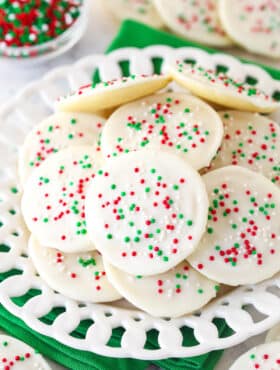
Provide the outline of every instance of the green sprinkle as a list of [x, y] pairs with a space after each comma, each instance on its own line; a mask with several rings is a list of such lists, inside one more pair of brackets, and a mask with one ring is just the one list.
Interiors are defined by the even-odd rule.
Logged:
[[214, 232], [213, 228], [209, 227], [207, 229], [207, 233], [210, 234], [212, 234]]

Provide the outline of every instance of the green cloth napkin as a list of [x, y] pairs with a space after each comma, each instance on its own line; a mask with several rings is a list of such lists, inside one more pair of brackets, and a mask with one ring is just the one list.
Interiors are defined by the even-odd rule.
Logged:
[[[110, 370], [113, 368], [116, 370], [144, 370], [151, 364], [159, 366], [164, 370], [213, 370], [217, 362], [222, 355], [222, 351], [218, 351], [203, 355], [191, 358], [169, 359], [157, 361], [145, 361], [130, 359], [121, 359], [105, 357], [89, 352], [74, 349], [64, 345], [56, 341], [52, 338], [39, 334], [32, 330], [20, 319], [15, 317], [0, 305], [0, 327], [8, 333], [20, 339], [34, 347], [47, 357], [56, 361], [68, 369], [75, 370]], [[106, 51], [109, 52], [122, 47], [137, 47], [142, 48], [149, 45], [162, 44], [175, 47], [190, 46], [196, 46], [213, 53], [218, 51], [204, 47], [192, 42], [181, 39], [173, 35], [160, 31], [156, 30], [137, 22], [127, 20], [122, 25], [118, 34]], [[184, 337], [183, 345], [190, 346], [197, 344], [191, 329], [185, 327], [181, 329]], [[123, 328], [115, 328], [109, 342], [111, 347], [116, 347], [120, 346], [120, 342], [123, 332]], [[216, 319], [215, 323], [219, 331], [220, 336], [224, 337], [229, 336], [232, 332], [223, 320]], [[83, 321], [75, 331], [71, 334], [77, 338], [84, 338], [90, 322]], [[145, 347], [150, 349], [157, 348], [157, 332], [153, 330], [149, 332]], [[15, 303], [21, 306], [32, 296], [36, 295], [36, 291], [33, 290], [24, 296], [14, 299]], [[41, 320], [47, 324], [51, 324], [59, 312], [57, 310], [50, 313]], [[276, 79], [280, 79], [280, 72], [270, 67], [262, 66]], [[156, 73], [160, 71], [161, 60], [157, 59], [154, 64]], [[121, 64], [124, 75], [128, 74], [128, 65], [125, 61]], [[8, 274], [0, 274], [0, 280], [3, 280]], [[94, 80], [98, 81], [98, 73], [95, 73]]]

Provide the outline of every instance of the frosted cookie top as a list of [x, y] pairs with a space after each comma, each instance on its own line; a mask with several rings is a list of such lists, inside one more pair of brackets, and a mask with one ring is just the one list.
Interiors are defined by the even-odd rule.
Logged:
[[232, 0], [220, 0], [219, 5], [219, 13], [223, 26], [229, 35], [234, 41], [253, 53], [265, 55], [271, 58], [271, 57], [280, 58], [280, 4], [278, 0], [248, 0], [236, 1], [232, 7]]
[[29, 229], [43, 246], [47, 246], [67, 252], [72, 252], [85, 251], [95, 249], [88, 237], [85, 218], [84, 205], [86, 191], [91, 180], [94, 176], [101, 164], [101, 155], [94, 151], [93, 147], [89, 146], [76, 146], [61, 151], [49, 157], [40, 167], [35, 170], [29, 178], [26, 184], [22, 200], [22, 210], [25, 221]]
[[87, 193], [86, 202], [86, 218], [89, 235], [97, 248], [110, 263], [127, 272], [133, 274], [151, 275], [167, 271], [187, 257], [195, 249], [205, 228], [207, 216], [208, 200], [204, 185], [199, 175], [183, 160], [173, 155], [163, 152], [143, 150], [138, 152], [133, 152], [108, 161], [102, 170], [98, 171]]
[[244, 354], [238, 359], [235, 362], [230, 368], [229, 370], [276, 370], [280, 369], [280, 342], [271, 342], [273, 343], [265, 344], [261, 345], [250, 350]]
[[171, 80], [169, 76], [157, 75], [131, 75], [128, 77], [124, 77], [108, 81], [104, 81], [97, 84], [90, 84], [82, 86], [77, 91], [58, 99], [56, 103], [56, 107], [58, 111], [83, 112], [91, 113], [109, 108], [115, 107], [128, 102], [152, 93], [165, 87]]
[[42, 356], [36, 351], [25, 343], [18, 340], [12, 337], [5, 335], [0, 335], [0, 357], [1, 363], [0, 367], [4, 370], [52, 370]]
[[104, 155], [108, 157], [115, 156], [131, 151], [145, 149], [154, 149], [163, 150], [177, 155], [184, 159], [195, 169], [199, 169], [209, 165], [211, 160], [215, 154], [221, 143], [223, 134], [223, 127], [222, 122], [218, 115], [210, 106], [198, 99], [187, 94], [181, 93], [166, 93], [152, 95], [123, 106], [115, 111], [106, 123], [102, 136], [102, 151]]
[[105, 260], [104, 263], [108, 278], [118, 291], [122, 293], [125, 298], [137, 307], [156, 317], [175, 317], [190, 313], [206, 304], [210, 299], [214, 298], [219, 288], [217, 284], [209, 280], [193, 269], [187, 262], [183, 262], [165, 273], [151, 276], [144, 276], [140, 275], [134, 276], [126, 273], [109, 264]]
[[19, 171], [21, 182], [24, 184], [34, 168], [36, 168], [51, 155], [58, 152], [60, 150], [71, 146], [82, 145], [92, 145], [95, 150], [100, 150], [100, 137], [105, 120], [99, 116], [95, 115], [76, 113], [67, 113], [61, 112], [52, 115], [34, 127], [30, 133], [26, 137], [19, 154]]
[[234, 111], [224, 111], [219, 113], [224, 123], [224, 138], [221, 146], [215, 158], [210, 165], [210, 169], [215, 169], [229, 165], [238, 165], [249, 169], [261, 173], [268, 178], [275, 184], [280, 185], [280, 130], [278, 124], [267, 118], [256, 114]]
[[29, 255], [37, 271], [44, 281], [56, 291], [60, 292], [66, 296], [80, 301], [91, 302], [110, 302], [121, 298], [121, 296], [108, 281], [103, 265], [102, 257], [99, 252], [95, 251], [79, 253], [64, 253], [55, 249], [42, 246], [35, 238], [31, 236], [28, 248]]
[[231, 44], [230, 40], [226, 35], [219, 21], [217, 9], [217, 0], [201, 0], [197, 1], [189, 0], [155, 0], [155, 5], [166, 25], [172, 30], [185, 38], [206, 44], [216, 46], [226, 46]]
[[198, 65], [192, 65], [188, 63], [177, 61], [176, 64], [170, 67], [170, 72], [175, 81], [186, 87], [195, 94], [207, 100], [221, 105], [227, 107], [242, 110], [256, 112], [271, 112], [280, 107], [280, 103], [277, 102], [266, 92], [250, 85], [243, 81], [233, 79], [229, 74], [215, 71], [210, 69], [206, 69]]
[[104, 0], [104, 4], [113, 15], [120, 20], [123, 20], [128, 18], [136, 20], [147, 24], [155, 28], [162, 27], [163, 23], [156, 10], [153, 3], [153, 0]]
[[280, 215], [280, 190], [267, 179], [261, 175], [238, 166], [229, 166], [208, 173], [203, 177], [207, 190], [210, 204], [208, 212], [208, 219], [207, 230], [194, 253], [188, 259], [193, 267], [209, 278], [228, 285], [239, 285], [256, 283], [272, 276], [280, 270], [280, 251], [279, 247], [280, 233], [279, 219]]

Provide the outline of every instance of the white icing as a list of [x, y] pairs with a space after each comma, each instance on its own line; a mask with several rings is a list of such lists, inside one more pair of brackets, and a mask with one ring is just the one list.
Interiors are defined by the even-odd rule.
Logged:
[[165, 273], [151, 276], [133, 276], [126, 273], [109, 264], [108, 262], [104, 261], [105, 269], [109, 279], [119, 292], [129, 301], [137, 307], [156, 317], [175, 317], [190, 313], [205, 305], [209, 300], [215, 297], [218, 287], [215, 282], [209, 280], [191, 268], [187, 262], [183, 262]]
[[6, 365], [10, 370], [51, 370], [50, 366], [47, 363], [41, 355], [28, 345], [23, 342], [16, 339], [10, 336], [4, 335], [0, 335], [0, 369], [5, 369]]
[[257, 347], [253, 348], [244, 354], [238, 359], [234, 363], [229, 370], [276, 370], [280, 369], [280, 342], [272, 342], [274, 343], [264, 344]]
[[94, 178], [86, 196], [86, 218], [89, 235], [96, 247], [109, 262], [129, 273], [134, 274], [150, 275], [164, 272], [176, 265], [188, 256], [196, 247], [205, 229], [208, 201], [204, 185], [199, 175], [184, 161], [176, 156], [163, 152], [145, 150], [134, 152], [107, 161], [101, 173]]
[[170, 77], [161, 75], [131, 75], [128, 77], [124, 77], [108, 81], [101, 82], [95, 85], [89, 84], [81, 87], [76, 91], [58, 99], [56, 105], [57, 110], [64, 111], [94, 112], [109, 108], [115, 107], [128, 102], [152, 93], [165, 87], [170, 81]]
[[209, 209], [207, 229], [196, 250], [188, 259], [192, 266], [208, 277], [221, 283], [232, 285], [254, 284], [272, 276], [280, 270], [280, 251], [279, 247], [280, 233], [280, 190], [267, 179], [261, 175], [238, 166], [229, 166], [208, 173], [203, 177], [209, 197]]
[[278, 185], [280, 184], [280, 129], [277, 123], [269, 119], [258, 114], [234, 111], [224, 111], [219, 113], [224, 123], [224, 138], [220, 149], [211, 164], [210, 169], [215, 169], [229, 165], [238, 165], [249, 169], [261, 173]]
[[217, 0], [201, 0], [197, 1], [189, 0], [155, 0], [155, 4], [158, 11], [164, 21], [169, 28], [176, 33], [186, 38], [205, 44], [216, 46], [227, 46], [231, 44], [230, 40], [226, 35], [219, 21], [217, 9]]
[[175, 81], [187, 88], [196, 95], [215, 103], [231, 108], [242, 110], [257, 112], [271, 112], [280, 107], [280, 103], [274, 100], [267, 91], [262, 90], [250, 85], [244, 81], [244, 78], [240, 79], [233, 78], [230, 73], [219, 72], [219, 73], [211, 69], [206, 69], [198, 65], [192, 65], [188, 63], [177, 61], [175, 65], [170, 65], [170, 72]]
[[264, 56], [279, 58], [280, 56], [280, 4], [278, 0], [246, 0], [236, 1], [232, 7], [232, 0], [220, 0], [219, 5], [219, 14], [224, 28], [231, 38], [250, 52], [266, 55]]
[[223, 132], [223, 125], [218, 115], [210, 106], [198, 99], [187, 94], [181, 93], [167, 93], [153, 95], [136, 101], [123, 106], [115, 111], [106, 123], [102, 136], [102, 151], [105, 156], [114, 156], [123, 154], [129, 151], [139, 150], [144, 148], [148, 149], [163, 150], [177, 155], [188, 162], [193, 168], [198, 169], [208, 166], [221, 143]]
[[103, 0], [104, 4], [113, 15], [120, 20], [123, 20], [128, 18], [136, 20], [147, 24], [153, 27], [162, 27], [163, 23], [156, 10], [153, 3], [153, 0]]
[[31, 173], [36, 168], [47, 158], [52, 154], [57, 152], [62, 149], [72, 146], [83, 145], [93, 145], [94, 149], [99, 149], [99, 139], [105, 120], [99, 116], [79, 113], [67, 113], [61, 112], [52, 115], [34, 127], [26, 137], [19, 154], [19, 172], [22, 184], [24, 184]]
[[104, 270], [102, 258], [99, 252], [95, 251], [79, 253], [73, 253], [69, 254], [61, 252], [52, 248], [41, 246], [35, 238], [31, 236], [29, 243], [29, 254], [34, 264], [37, 271], [45, 282], [53, 289], [68, 297], [79, 301], [94, 302], [110, 302], [121, 298], [121, 296], [108, 281], [106, 274]]
[[77, 146], [65, 149], [51, 156], [39, 167], [33, 171], [26, 184], [22, 200], [22, 210], [25, 221], [29, 229], [35, 236], [42, 245], [59, 249], [66, 252], [74, 252], [92, 250], [96, 248], [88, 238], [84, 210], [84, 201], [86, 190], [92, 178], [102, 162], [101, 155], [91, 146]]

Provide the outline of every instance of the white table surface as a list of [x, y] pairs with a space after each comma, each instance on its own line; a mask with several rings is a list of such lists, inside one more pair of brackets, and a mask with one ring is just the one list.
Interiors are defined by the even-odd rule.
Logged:
[[[105, 11], [102, 5], [102, 0], [92, 0], [92, 12], [88, 30], [80, 42], [74, 48], [63, 55], [53, 60], [31, 67], [26, 66], [22, 67], [9, 62], [0, 61], [0, 104], [4, 103], [11, 96], [21, 88], [25, 86], [27, 83], [40, 78], [47, 72], [55, 67], [66, 64], [70, 64], [76, 61], [80, 58], [95, 53], [102, 53], [107, 47], [117, 31], [118, 27], [118, 23]], [[226, 350], [221, 360], [218, 364], [215, 370], [227, 370], [237, 357], [255, 345], [259, 344], [264, 342], [265, 335], [264, 334], [251, 339], [236, 347]], [[280, 62], [273, 62], [254, 57], [254, 59], [260, 60], [265, 63], [280, 67]], [[53, 370], [64, 370], [66, 369], [50, 361]], [[238, 54], [246, 56], [246, 53], [239, 51]], [[112, 369], [114, 362], [112, 358]]]

